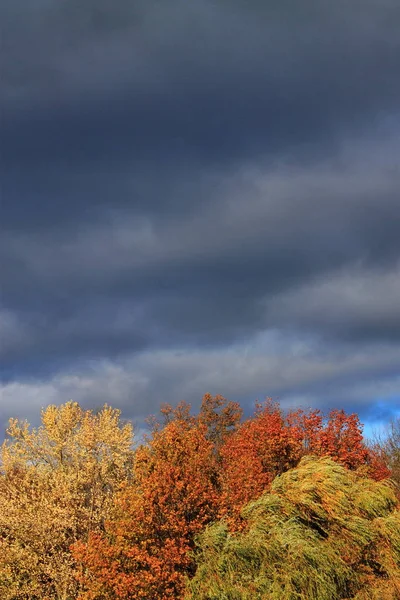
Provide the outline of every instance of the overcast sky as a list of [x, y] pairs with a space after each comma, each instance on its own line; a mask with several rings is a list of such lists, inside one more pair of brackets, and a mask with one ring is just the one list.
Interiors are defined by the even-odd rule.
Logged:
[[283, 406], [341, 407], [358, 412], [369, 431], [400, 411], [400, 4], [398, 0], [302, 0], [33, 0], [3, 0], [0, 4], [1, 53], [0, 342], [0, 426], [12, 415], [35, 421], [42, 406], [74, 399], [86, 407], [97, 407], [106, 402], [123, 409], [123, 415], [140, 423], [163, 402], [190, 401], [196, 406], [204, 392], [220, 393], [249, 409], [256, 398], [278, 397]]

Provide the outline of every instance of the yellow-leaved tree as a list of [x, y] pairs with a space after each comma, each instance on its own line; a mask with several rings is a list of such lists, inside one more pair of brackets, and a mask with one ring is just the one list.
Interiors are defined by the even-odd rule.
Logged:
[[101, 531], [115, 492], [131, 477], [133, 461], [133, 436], [132, 425], [121, 423], [120, 412], [107, 406], [96, 412], [82, 409], [78, 403], [72, 401], [60, 406], [50, 406], [42, 411], [40, 428], [31, 428], [27, 422], [11, 418], [7, 431], [8, 437], [1, 447], [0, 482], [0, 597], [4, 600], [71, 600], [79, 595], [79, 587], [76, 577], [76, 565], [69, 548], [77, 540], [88, 539], [91, 532]]

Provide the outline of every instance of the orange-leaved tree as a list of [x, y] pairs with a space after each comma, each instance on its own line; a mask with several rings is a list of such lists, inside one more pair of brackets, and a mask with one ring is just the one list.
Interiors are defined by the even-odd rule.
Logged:
[[130, 598], [168, 600], [183, 597], [185, 576], [193, 574], [194, 564], [189, 552], [194, 546], [194, 538], [207, 524], [216, 519], [219, 513], [219, 485], [218, 462], [213, 441], [209, 435], [215, 428], [210, 429], [209, 424], [191, 416], [187, 406], [182, 405], [174, 412], [165, 406], [163, 410], [166, 421], [164, 427], [155, 427], [148, 443], [137, 450], [134, 471], [134, 480], [118, 497], [111, 517], [107, 524], [105, 533], [91, 535], [87, 543], [83, 542], [74, 545], [74, 556], [82, 565], [80, 580], [85, 591], [80, 596], [81, 600], [122, 599]]
[[257, 497], [268, 488], [275, 476], [296, 465], [302, 454], [302, 432], [300, 426], [289, 427], [278, 404], [269, 399], [263, 403], [257, 403], [254, 416], [244, 421], [235, 433], [227, 439], [221, 450], [222, 462], [223, 503], [227, 514], [238, 515], [243, 505], [252, 499]]
[[229, 437], [232, 433], [238, 429], [242, 416], [242, 409], [238, 403], [226, 400], [223, 396], [219, 395], [213, 396], [207, 392], [203, 397], [199, 413], [197, 417], [198, 421], [206, 426], [207, 430], [207, 436], [214, 444], [217, 455], [223, 444]]
[[334, 410], [330, 412], [326, 425], [320, 433], [321, 449], [321, 454], [328, 455], [348, 468], [354, 470], [367, 462], [368, 458], [368, 449], [364, 442], [361, 425], [358, 416], [354, 414], [347, 415], [344, 410]]
[[193, 424], [198, 423], [205, 426], [206, 436], [213, 443], [217, 453], [227, 438], [239, 427], [243, 412], [239, 403], [228, 400], [221, 395], [214, 395], [207, 393], [203, 396], [199, 412], [194, 416], [191, 411], [191, 405], [185, 402], [181, 402], [175, 407], [169, 404], [162, 404], [160, 411], [162, 418], [161, 422], [154, 416], [150, 417], [148, 421], [151, 427], [152, 431], [159, 431], [161, 427], [175, 420], [184, 421]]
[[391, 473], [390, 469], [386, 463], [385, 457], [376, 450], [368, 445], [364, 440], [361, 423], [357, 414], [346, 414], [344, 410], [334, 410], [329, 413], [328, 421], [320, 433], [320, 450], [317, 454], [329, 456], [346, 467], [351, 470], [361, 470], [368, 476], [378, 481], [390, 477]]

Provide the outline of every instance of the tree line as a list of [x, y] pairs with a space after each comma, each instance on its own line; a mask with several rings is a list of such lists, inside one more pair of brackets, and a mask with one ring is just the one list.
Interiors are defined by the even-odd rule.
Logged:
[[132, 424], [122, 421], [120, 411], [106, 405], [99, 411], [84, 410], [76, 401], [43, 409], [39, 428], [33, 428], [25, 421], [11, 418], [0, 456], [0, 596], [6, 600], [324, 600], [347, 599], [394, 600], [400, 597], [400, 422], [393, 421], [386, 437], [371, 444], [364, 440], [358, 415], [336, 409], [326, 416], [316, 409], [284, 411], [270, 399], [255, 405], [254, 413], [244, 420], [240, 404], [206, 393], [196, 415], [186, 403], [162, 406], [159, 417], [149, 418], [149, 432], [144, 442], [136, 446]]

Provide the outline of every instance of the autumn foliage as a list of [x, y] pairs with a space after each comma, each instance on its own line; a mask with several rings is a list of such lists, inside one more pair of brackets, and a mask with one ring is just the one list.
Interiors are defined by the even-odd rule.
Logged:
[[222, 397], [205, 394], [198, 414], [192, 414], [190, 405], [182, 403], [175, 407], [163, 405], [159, 416], [149, 420], [150, 433], [144, 443], [134, 449], [132, 427], [121, 422], [119, 412], [106, 406], [97, 413], [85, 411], [73, 402], [43, 410], [41, 427], [33, 431], [27, 424], [12, 419], [2, 450], [0, 484], [0, 596], [6, 600], [164, 600], [183, 599], [188, 592], [188, 583], [197, 573], [196, 540], [210, 525], [221, 519], [231, 531], [244, 531], [247, 525], [241, 509], [271, 489], [277, 477], [297, 467], [304, 456], [329, 457], [343, 468], [361, 478], [386, 479], [390, 473], [384, 453], [366, 447], [357, 415], [348, 415], [343, 411], [332, 411], [326, 419], [319, 410], [293, 410], [285, 413], [278, 404], [270, 400], [256, 404], [254, 415], [243, 420], [241, 406]]
[[128, 479], [133, 460], [131, 425], [121, 423], [119, 411], [106, 406], [96, 414], [81, 409], [77, 403], [70, 402], [60, 407], [50, 406], [42, 412], [42, 425], [36, 430], [31, 430], [26, 422], [11, 419], [8, 430], [8, 437], [1, 449], [0, 506], [0, 597], [5, 600], [65, 600], [77, 597], [79, 590], [75, 561], [70, 550], [71, 544], [78, 540], [87, 540], [91, 533], [101, 529], [112, 505], [114, 493]]
[[327, 457], [320, 458], [309, 456], [302, 459], [298, 466], [275, 478], [269, 491], [243, 509], [242, 514], [247, 526], [244, 531], [232, 534], [223, 520], [210, 526], [197, 538], [196, 556], [198, 568], [194, 577], [188, 583], [187, 600], [224, 600], [228, 598], [239, 600], [267, 599], [272, 600], [333, 600], [353, 598], [357, 600], [397, 600], [400, 596], [400, 514], [396, 508], [397, 502], [392, 483], [388, 481], [376, 482], [348, 469]]
[[343, 410], [333, 410], [325, 421], [320, 411], [316, 410], [303, 411], [298, 409], [284, 415], [278, 404], [268, 399], [264, 404], [257, 404], [254, 416], [246, 420], [226, 442], [221, 451], [223, 462], [222, 476], [223, 500], [228, 514], [239, 514], [242, 507], [249, 501], [258, 497], [268, 488], [275, 477], [296, 466], [303, 455], [310, 454], [321, 456], [327, 455], [352, 470], [363, 467], [366, 474], [379, 479], [388, 477], [390, 473], [385, 465], [364, 443], [361, 424], [356, 414], [347, 415]]

